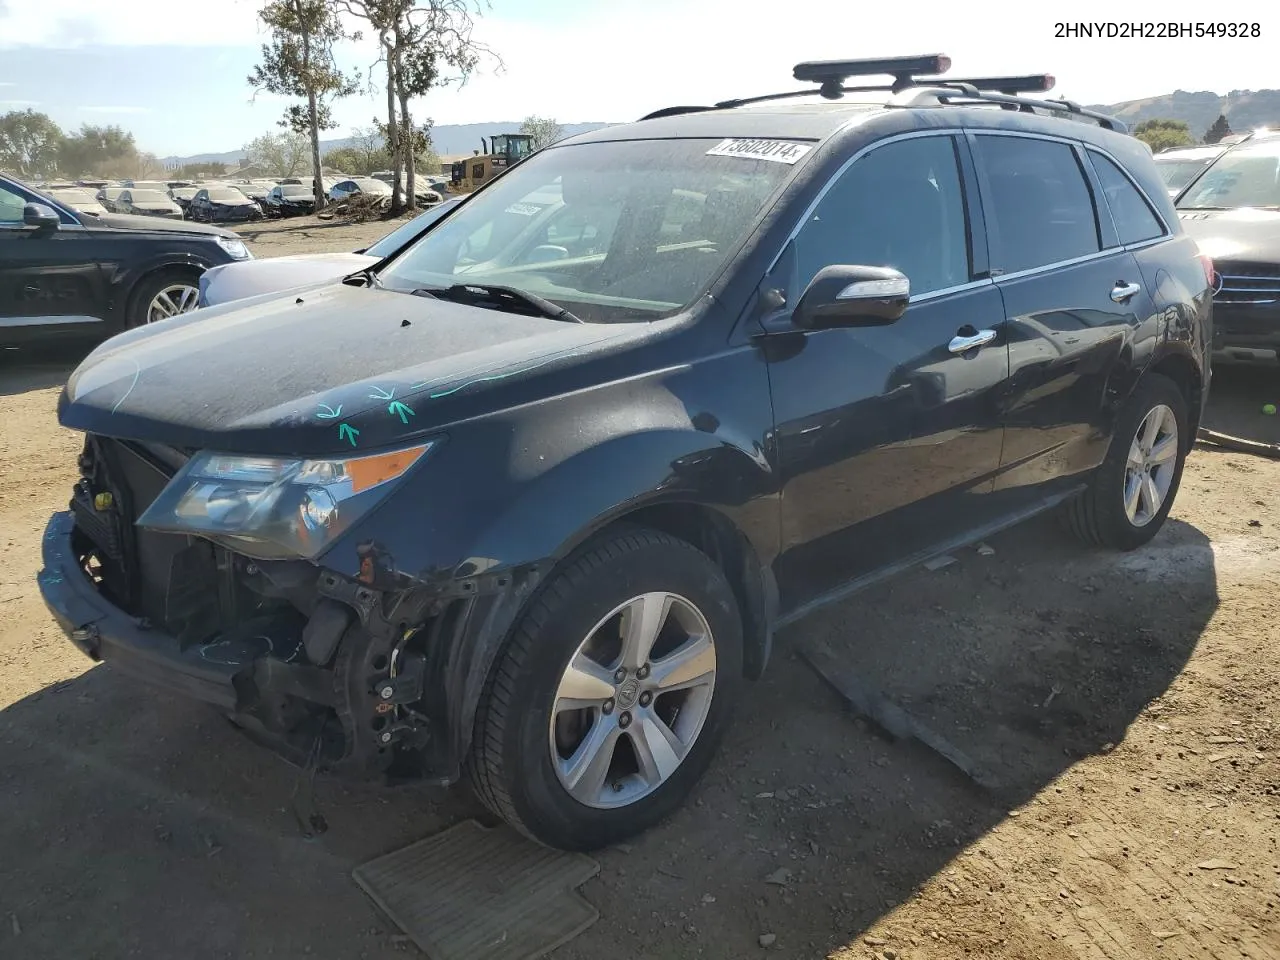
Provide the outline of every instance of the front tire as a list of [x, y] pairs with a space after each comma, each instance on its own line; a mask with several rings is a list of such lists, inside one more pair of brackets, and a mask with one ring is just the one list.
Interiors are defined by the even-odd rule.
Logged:
[[1065, 506], [1064, 517], [1070, 530], [1085, 543], [1130, 551], [1147, 543], [1157, 534], [1167, 518], [1179, 487], [1185, 459], [1192, 443], [1186, 399], [1173, 381], [1157, 373], [1143, 376], [1119, 416], [1108, 452], [1086, 491]]
[[138, 327], [197, 309], [199, 298], [198, 274], [188, 269], [166, 269], [145, 277], [139, 282], [130, 299], [126, 317], [127, 328]]
[[729, 721], [742, 681], [742, 626], [735, 597], [720, 567], [692, 545], [651, 529], [627, 528], [603, 536], [583, 547], [556, 572], [518, 622], [496, 660], [479, 704], [468, 771], [475, 794], [491, 811], [536, 841], [560, 849], [593, 850], [638, 834], [667, 817], [683, 802], [711, 761]]

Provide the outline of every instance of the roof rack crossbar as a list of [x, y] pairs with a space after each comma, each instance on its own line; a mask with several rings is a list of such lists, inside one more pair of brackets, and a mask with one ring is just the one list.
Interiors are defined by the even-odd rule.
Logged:
[[886, 75], [894, 78], [892, 91], [896, 92], [911, 85], [915, 76], [922, 74], [943, 74], [950, 68], [951, 62], [950, 58], [942, 54], [869, 59], [818, 61], [808, 61], [797, 64], [793, 70], [794, 79], [803, 82], [814, 82], [820, 85], [819, 94], [829, 99], [839, 99], [844, 81], [852, 77]]
[[1056, 80], [1054, 76], [1047, 74], [1030, 75], [973, 77], [940, 77], [917, 77], [913, 86], [955, 85], [961, 84], [985, 91], [991, 91], [1009, 95], [1032, 92], [1047, 92], [1055, 86]]

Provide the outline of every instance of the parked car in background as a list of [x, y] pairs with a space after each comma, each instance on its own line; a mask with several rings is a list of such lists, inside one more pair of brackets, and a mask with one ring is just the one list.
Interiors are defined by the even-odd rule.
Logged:
[[217, 227], [183, 223], [179, 220], [105, 213], [97, 217], [78, 213], [58, 197], [46, 195], [17, 180], [0, 176], [0, 346], [7, 348], [64, 339], [99, 340], [126, 329], [196, 308], [199, 276], [209, 267], [250, 259], [250, 253], [237, 234]]
[[1228, 147], [1185, 188], [1177, 200], [1178, 214], [1187, 233], [1196, 239], [1202, 252], [1213, 259], [1216, 273], [1214, 300], [1214, 362], [1274, 366], [1280, 363], [1280, 133], [1268, 131]]
[[186, 214], [189, 219], [199, 222], [225, 223], [249, 222], [263, 219], [264, 215], [258, 204], [235, 187], [227, 185], [214, 187], [202, 188], [194, 195], [187, 208]]
[[235, 188], [255, 202], [264, 215], [266, 214], [266, 199], [271, 190], [277, 185], [273, 182], [253, 181], [234, 183]]
[[117, 212], [135, 215], [183, 219], [183, 211], [173, 200], [169, 198], [166, 191], [140, 188], [125, 188], [118, 196], [114, 205]]
[[1218, 145], [1207, 145], [1172, 149], [1163, 151], [1154, 156], [1157, 169], [1169, 195], [1174, 198], [1199, 174], [1225, 151], [1226, 147]]
[[389, 198], [392, 194], [392, 187], [379, 179], [365, 177], [358, 177], [339, 181], [332, 186], [328, 192], [329, 199], [334, 202], [345, 200], [359, 194]]
[[180, 207], [185, 216], [191, 200], [201, 188], [195, 185], [172, 187], [168, 193], [169, 198]]
[[258, 259], [215, 267], [205, 272], [200, 279], [200, 306], [216, 306], [235, 300], [310, 287], [334, 281], [375, 264], [413, 243], [462, 200], [455, 198], [440, 204], [408, 221], [366, 248], [352, 252], [306, 254]]
[[97, 216], [107, 212], [106, 208], [97, 198], [92, 190], [84, 187], [73, 186], [69, 187], [48, 188], [45, 192], [54, 197], [77, 212]]
[[171, 187], [167, 181], [159, 180], [123, 180], [123, 186], [133, 189], [146, 190], [156, 190], [164, 194]]
[[[749, 751], [734, 711], [769, 706], [748, 684], [764, 674], [776, 630], [858, 588], [1056, 508], [1083, 541], [1124, 551], [1149, 543], [1166, 522], [1208, 396], [1212, 269], [1183, 230], [1146, 147], [1113, 119], [1068, 103], [941, 86], [945, 57], [799, 64], [794, 77], [816, 83], [808, 103], [791, 91], [722, 109], [680, 107], [555, 143], [486, 183], [396, 257], [304, 295], [237, 301], [123, 335], [73, 372], [57, 407], [60, 426], [85, 433], [69, 510], [50, 517], [38, 586], [58, 625], [85, 655], [218, 708], [299, 763], [370, 777], [415, 774], [443, 784], [467, 778], [491, 813], [549, 847], [597, 849], [657, 825], [685, 802], [727, 734]], [[891, 76], [897, 93], [830, 101], [851, 76]]]
[[117, 207], [117, 202], [121, 193], [123, 193], [127, 188], [117, 185], [108, 185], [99, 189], [95, 195], [95, 199], [102, 205], [107, 212], [120, 212]]
[[309, 185], [284, 183], [273, 187], [264, 199], [263, 204], [269, 216], [286, 217], [315, 213], [315, 201], [312, 189]]

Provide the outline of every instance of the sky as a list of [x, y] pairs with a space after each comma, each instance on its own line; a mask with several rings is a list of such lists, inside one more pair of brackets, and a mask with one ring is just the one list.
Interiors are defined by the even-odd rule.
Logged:
[[[910, 4], [859, 4], [849, 0], [806, 0], [802, 3], [713, 0], [490, 0], [472, 35], [502, 57], [501, 65], [489, 59], [467, 83], [433, 91], [412, 106], [415, 117], [431, 117], [437, 124], [518, 121], [528, 115], [549, 116], [563, 122], [615, 122], [633, 119], [661, 106], [703, 102], [795, 88], [790, 68], [801, 60], [939, 53], [950, 55], [954, 75], [1052, 72], [1058, 81], [1053, 94], [1088, 103], [1111, 103], [1180, 90], [1228, 91], [1280, 86], [1273, 64], [1280, 19], [1256, 3], [1261, 38], [1111, 39], [1055, 38], [1055, 19], [1109, 23], [1122, 5], [1091, 0], [1065, 5], [1029, 4], [1022, 0], [990, 0], [978, 6], [926, 0]], [[287, 101], [253, 92], [246, 81], [265, 38], [256, 16], [261, 0], [112, 0], [0, 0], [0, 112], [32, 107], [72, 131], [84, 123], [117, 124], [133, 131], [141, 149], [163, 156], [234, 150], [275, 125]], [[1204, 2], [1136, 0], [1124, 6], [1126, 20], [1197, 22], [1210, 15]], [[334, 105], [339, 126], [326, 137], [343, 137], [385, 109], [385, 97], [378, 88]], [[376, 51], [366, 42], [341, 47], [342, 65], [368, 72]]]

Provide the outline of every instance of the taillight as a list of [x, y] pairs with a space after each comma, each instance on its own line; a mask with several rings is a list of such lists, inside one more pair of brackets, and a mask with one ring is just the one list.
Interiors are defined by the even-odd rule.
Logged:
[[1207, 284], [1212, 288], [1216, 288], [1217, 278], [1213, 262], [1209, 256], [1200, 253], [1198, 256], [1204, 270]]

